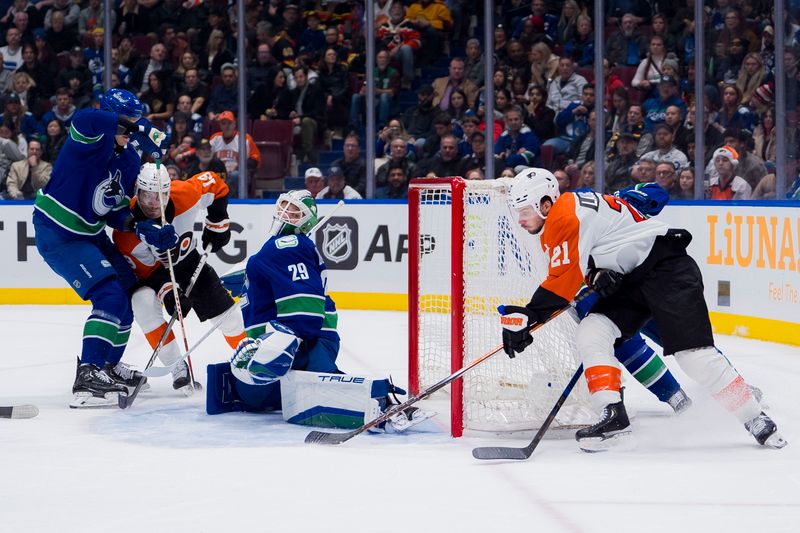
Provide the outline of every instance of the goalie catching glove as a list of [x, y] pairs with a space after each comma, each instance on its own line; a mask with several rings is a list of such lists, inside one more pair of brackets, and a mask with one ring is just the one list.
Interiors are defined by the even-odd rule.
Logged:
[[528, 308], [512, 305], [504, 306], [497, 307], [501, 315], [500, 322], [503, 329], [502, 334], [504, 352], [511, 358], [515, 357], [516, 353], [520, 353], [526, 349], [533, 341], [530, 331], [531, 327], [537, 323], [536, 317]]

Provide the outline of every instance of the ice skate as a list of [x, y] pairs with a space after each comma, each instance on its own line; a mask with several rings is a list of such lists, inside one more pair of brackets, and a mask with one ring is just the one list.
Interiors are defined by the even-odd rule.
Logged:
[[599, 422], [589, 427], [577, 431], [575, 437], [581, 449], [586, 452], [595, 452], [604, 451], [618, 445], [618, 441], [630, 435], [630, 423], [623, 402], [621, 401], [614, 404], [610, 404], [603, 408]]
[[418, 424], [435, 416], [437, 412], [428, 411], [415, 407], [409, 407], [389, 418], [389, 424], [394, 432], [401, 433]]
[[788, 443], [778, 432], [776, 424], [772, 421], [770, 417], [763, 412], [759, 415], [745, 424], [745, 428], [751, 433], [757, 441], [761, 445], [776, 449], [784, 448]]
[[678, 415], [682, 414], [692, 406], [692, 401], [685, 392], [682, 388], [681, 388], [670, 397], [667, 402], [672, 408], [677, 416]]
[[173, 382], [173, 389], [181, 391], [187, 397], [192, 395], [195, 390], [201, 390], [202, 388], [198, 382], [194, 381], [194, 388], [190, 384], [190, 375], [188, 365], [185, 361], [181, 361], [176, 366], [174, 370], [172, 370]]
[[109, 407], [118, 405], [118, 398], [119, 394], [128, 395], [128, 389], [107, 375], [105, 371], [91, 364], [81, 364], [79, 358], [75, 381], [72, 391], [74, 396], [69, 408], [86, 408]]
[[144, 381], [140, 391], [145, 391], [150, 389], [150, 386], [147, 382], [147, 378], [142, 375], [142, 373], [132, 368], [128, 365], [120, 361], [114, 367], [109, 363], [105, 363], [103, 370], [114, 381], [131, 389], [136, 387], [138, 384], [140, 379], [144, 379]]

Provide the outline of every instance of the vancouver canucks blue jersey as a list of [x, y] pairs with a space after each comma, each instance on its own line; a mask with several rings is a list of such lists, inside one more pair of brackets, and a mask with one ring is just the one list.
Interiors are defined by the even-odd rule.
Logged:
[[260, 251], [248, 259], [246, 268], [245, 297], [242, 309], [245, 327], [250, 338], [263, 334], [267, 321], [276, 320], [290, 328], [301, 338], [305, 340], [321, 337], [336, 340], [340, 339], [336, 330], [338, 318], [334, 302], [326, 294], [327, 271], [325, 265], [312, 240], [303, 234], [269, 238]]
[[130, 145], [118, 155], [115, 151], [115, 137], [117, 130], [117, 115], [111, 112], [91, 109], [77, 111], [72, 120], [67, 139], [59, 154], [48, 183], [37, 197], [35, 204], [35, 214], [42, 215], [39, 220], [44, 219], [70, 233], [86, 236], [96, 235], [104, 230], [106, 223], [120, 230], [129, 212], [129, 207], [141, 161], [135, 149]]

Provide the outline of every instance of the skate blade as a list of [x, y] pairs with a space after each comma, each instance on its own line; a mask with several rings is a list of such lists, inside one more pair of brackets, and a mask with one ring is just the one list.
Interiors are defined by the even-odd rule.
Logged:
[[615, 433], [611, 433], [600, 437], [595, 437], [585, 438], [578, 441], [579, 446], [581, 450], [587, 453], [595, 453], [613, 450], [624, 450], [632, 448], [633, 443], [630, 436], [631, 430], [624, 430]]
[[763, 446], [769, 447], [775, 449], [780, 449], [786, 446], [788, 443], [779, 433], [775, 432], [767, 438]]
[[194, 388], [188, 384], [178, 389], [183, 393], [185, 397], [189, 397], [193, 395], [196, 391], [202, 391], [203, 389], [200, 383], [196, 382], [194, 384]]
[[69, 405], [70, 408], [75, 409], [88, 409], [103, 408], [118, 407], [119, 401], [119, 393], [111, 392], [112, 393], [107, 393], [102, 397], [95, 396], [94, 394], [87, 392], [78, 392], [80, 393], [75, 393], [72, 401]]

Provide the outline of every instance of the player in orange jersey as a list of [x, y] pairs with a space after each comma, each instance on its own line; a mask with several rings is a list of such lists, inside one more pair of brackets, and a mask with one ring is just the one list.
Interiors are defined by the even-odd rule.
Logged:
[[[211, 266], [205, 264], [199, 274], [189, 298], [184, 293], [200, 260], [193, 228], [198, 215], [202, 209], [208, 210], [201, 239], [203, 248], [209, 247], [212, 253], [223, 247], [231, 239], [227, 208], [229, 189], [225, 182], [212, 172], [202, 172], [185, 181], [170, 181], [166, 168], [153, 164], [144, 164], [137, 179], [136, 194], [131, 206], [135, 220], [152, 219], [160, 222], [162, 209], [161, 198], [167, 222], [173, 225], [179, 237], [178, 244], [168, 252], [161, 252], [142, 241], [132, 232], [113, 231], [113, 241], [133, 268], [142, 286], [131, 295], [134, 317], [154, 350], [167, 327], [162, 311], [162, 303], [171, 316], [176, 309], [166, 253], [171, 254], [179, 295], [181, 310], [185, 316], [192, 307], [201, 321], [222, 317], [219, 328], [233, 350], [245, 336], [241, 312], [224, 313], [235, 303]], [[173, 387], [189, 395], [192, 390], [187, 363], [183, 361], [173, 369]], [[170, 331], [159, 354], [162, 363], [169, 366], [181, 356], [174, 334]]]
[[550, 314], [571, 302], [585, 280], [601, 297], [579, 326], [576, 341], [593, 405], [602, 412], [599, 422], [575, 433], [582, 450], [602, 451], [629, 432], [630, 425], [620, 393], [621, 370], [614, 356], [614, 346], [618, 339], [628, 339], [650, 320], [654, 320], [661, 333], [665, 355], [673, 355], [685, 373], [698, 382], [739, 419], [760, 444], [775, 448], [783, 447], [786, 443], [734, 367], [715, 347], [703, 291], [702, 275], [697, 265], [685, 251], [692, 237], [685, 229], [674, 229], [655, 219], [648, 219], [623, 199], [588, 191], [559, 193], [558, 182], [548, 170], [528, 169], [517, 175], [509, 193], [509, 202], [522, 227], [532, 234], [540, 234], [541, 244], [549, 259], [548, 275], [525, 307], [505, 305], [502, 319], [504, 348], [509, 357], [523, 350], [533, 341], [529, 330], [532, 325], [546, 321]]

